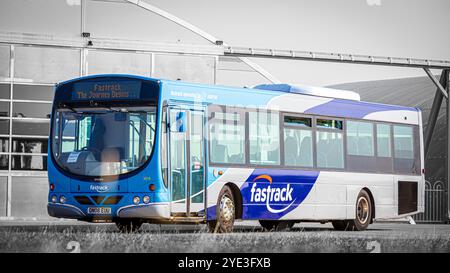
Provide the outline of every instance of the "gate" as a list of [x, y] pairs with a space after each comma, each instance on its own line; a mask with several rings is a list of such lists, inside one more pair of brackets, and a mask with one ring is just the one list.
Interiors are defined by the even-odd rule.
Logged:
[[417, 222], [430, 223], [441, 223], [446, 222], [447, 218], [447, 210], [446, 193], [445, 184], [441, 181], [437, 181], [432, 184], [427, 180], [425, 183], [425, 209], [424, 213], [421, 213], [414, 216], [414, 220]]

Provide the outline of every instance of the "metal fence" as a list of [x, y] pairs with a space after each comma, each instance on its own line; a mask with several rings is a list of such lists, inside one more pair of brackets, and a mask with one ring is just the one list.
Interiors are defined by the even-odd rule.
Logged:
[[444, 182], [440, 181], [437, 181], [432, 184], [428, 181], [426, 181], [425, 186], [425, 209], [424, 213], [421, 213], [414, 216], [415, 222], [437, 223], [446, 222], [447, 218], [447, 208], [446, 196], [447, 196]]

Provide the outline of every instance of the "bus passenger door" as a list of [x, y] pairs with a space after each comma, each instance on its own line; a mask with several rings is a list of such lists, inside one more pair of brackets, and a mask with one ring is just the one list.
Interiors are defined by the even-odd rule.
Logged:
[[197, 216], [204, 215], [205, 203], [205, 151], [204, 124], [205, 116], [203, 111], [187, 109], [179, 109], [173, 108], [169, 110], [169, 115], [168, 119], [170, 128], [169, 133], [169, 186], [171, 194], [171, 214], [174, 216]]

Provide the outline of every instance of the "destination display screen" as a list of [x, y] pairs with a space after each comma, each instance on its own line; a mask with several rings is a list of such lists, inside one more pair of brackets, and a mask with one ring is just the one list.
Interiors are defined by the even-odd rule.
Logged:
[[142, 81], [97, 81], [95, 82], [78, 82], [73, 85], [72, 98], [73, 101], [92, 101], [127, 100], [132, 100], [139, 99], [141, 94], [141, 89]]

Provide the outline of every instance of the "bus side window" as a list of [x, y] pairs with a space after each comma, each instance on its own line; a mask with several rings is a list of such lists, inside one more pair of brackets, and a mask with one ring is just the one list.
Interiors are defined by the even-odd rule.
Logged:
[[317, 158], [317, 167], [322, 168], [327, 168], [340, 169], [344, 168], [344, 155], [343, 132], [342, 134], [343, 126], [342, 121], [337, 120], [333, 120], [317, 119], [316, 122], [317, 129], [316, 136]]
[[360, 156], [374, 156], [374, 146], [373, 127], [372, 123], [367, 122], [353, 121], [347, 121], [347, 126], [346, 130], [347, 134], [347, 152], [349, 155]]
[[283, 130], [284, 134], [284, 161], [286, 166], [303, 167], [313, 167], [313, 151], [312, 132], [311, 128], [312, 124], [311, 118], [301, 117], [288, 116], [284, 116], [284, 126]]
[[390, 125], [384, 124], [377, 124], [377, 156], [380, 157], [391, 157], [391, 129]]
[[412, 126], [400, 125], [393, 125], [394, 145], [394, 171], [402, 173], [414, 173], [416, 168], [415, 164], [414, 155], [414, 132]]
[[212, 112], [209, 124], [210, 142], [210, 159], [211, 163], [226, 164], [245, 164], [245, 119], [242, 114], [231, 109], [228, 109], [228, 112]]
[[280, 138], [279, 129], [279, 116], [278, 112], [267, 112], [260, 110], [256, 112], [249, 112], [249, 131], [250, 153], [250, 163], [258, 165], [276, 165], [280, 164], [280, 143], [279, 136]]

